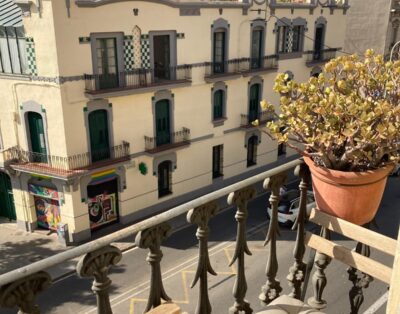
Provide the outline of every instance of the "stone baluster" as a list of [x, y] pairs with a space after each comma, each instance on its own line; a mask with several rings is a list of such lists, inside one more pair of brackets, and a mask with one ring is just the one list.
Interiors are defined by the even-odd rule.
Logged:
[[[319, 309], [324, 309], [326, 306], [326, 301], [322, 297], [323, 292], [325, 287], [327, 283], [325, 272], [326, 267], [328, 266], [331, 261], [331, 258], [323, 253], [317, 252], [315, 258], [315, 263], [316, 269], [314, 273], [312, 278], [312, 282], [314, 294], [314, 296], [308, 299], [308, 304], [314, 308]], [[321, 237], [326, 238], [324, 239], [330, 240], [330, 230], [322, 226], [321, 231]]]
[[116, 247], [109, 245], [84, 255], [79, 261], [77, 265], [77, 272], [80, 278], [94, 277], [92, 288], [92, 291], [96, 294], [97, 302], [97, 313], [102, 314], [111, 314], [112, 312], [109, 296], [109, 289], [112, 282], [108, 276], [109, 270], [111, 266], [118, 264], [122, 257], [121, 251]]
[[235, 217], [237, 224], [236, 246], [234, 254], [229, 266], [233, 265], [234, 262], [237, 261], [237, 274], [233, 290], [233, 295], [235, 299], [234, 305], [229, 310], [229, 314], [236, 314], [243, 313], [248, 314], [253, 312], [249, 303], [244, 299], [247, 291], [247, 285], [245, 275], [245, 254], [252, 255], [248, 247], [246, 237], [246, 223], [248, 215], [247, 205], [249, 201], [255, 197], [256, 193], [255, 189], [252, 187], [247, 187], [228, 195], [228, 205], [237, 205], [237, 211]]
[[308, 168], [306, 164], [303, 164], [296, 167], [295, 171], [295, 175], [300, 177], [301, 179], [299, 186], [300, 192], [300, 199], [299, 210], [297, 218], [293, 227], [293, 230], [297, 228], [297, 234], [296, 241], [294, 249], [293, 254], [295, 261], [293, 265], [290, 269], [287, 278], [289, 284], [292, 288], [292, 292], [288, 295], [297, 299], [301, 299], [301, 290], [305, 275], [306, 265], [303, 261], [304, 256], [306, 248], [304, 242], [304, 225], [306, 217], [307, 205], [307, 192], [310, 181], [310, 173]]
[[49, 274], [45, 272], [41, 271], [18, 280], [14, 282], [1, 287], [0, 288], [0, 307], [9, 308], [19, 307], [18, 314], [40, 314], [39, 306], [35, 304], [36, 296], [50, 286], [51, 282], [51, 278]]
[[209, 258], [208, 249], [208, 236], [209, 232], [208, 223], [210, 219], [218, 213], [218, 206], [216, 202], [210, 202], [189, 211], [187, 215], [187, 222], [198, 225], [196, 236], [199, 241], [199, 259], [195, 276], [191, 285], [192, 289], [200, 279], [199, 296], [195, 314], [207, 314], [211, 313], [212, 309], [209, 299], [208, 290], [208, 273], [217, 276], [216, 272], [212, 268]]
[[265, 180], [264, 183], [264, 189], [268, 189], [271, 190], [271, 195], [269, 199], [270, 205], [271, 203], [272, 214], [270, 218], [270, 223], [264, 246], [269, 245], [269, 252], [266, 270], [267, 282], [262, 288], [259, 298], [265, 306], [278, 297], [282, 289], [279, 280], [276, 279], [278, 269], [278, 265], [276, 249], [276, 239], [278, 234], [280, 236], [278, 222], [278, 207], [280, 196], [280, 189], [285, 183], [287, 179], [287, 173], [281, 173]]
[[151, 265], [151, 270], [150, 291], [146, 308], [144, 312], [146, 312], [160, 305], [162, 299], [168, 302], [172, 300], [171, 299], [164, 290], [161, 271], [160, 263], [163, 256], [161, 249], [161, 242], [169, 236], [171, 228], [168, 223], [160, 223], [162, 224], [140, 231], [137, 235], [135, 241], [137, 246], [144, 249], [150, 249], [146, 260]]
[[[363, 289], [366, 289], [373, 280], [373, 278], [367, 274], [360, 272], [356, 269], [350, 266], [347, 271], [349, 276], [348, 275], [348, 279], [352, 282], [353, 286], [349, 292], [349, 296], [351, 308], [351, 314], [357, 314], [364, 300]], [[370, 255], [370, 247], [362, 243], [358, 242], [354, 251], [364, 256], [369, 257]]]

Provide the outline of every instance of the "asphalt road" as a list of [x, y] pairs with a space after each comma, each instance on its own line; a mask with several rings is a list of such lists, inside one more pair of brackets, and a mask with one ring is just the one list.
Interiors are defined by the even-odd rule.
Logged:
[[[163, 252], [162, 269], [165, 289], [168, 295], [188, 313], [194, 313], [197, 301], [197, 287], [189, 289], [197, 263], [198, 248], [194, 225], [176, 232], [163, 243]], [[209, 242], [211, 263], [218, 275], [209, 277], [209, 293], [214, 313], [227, 313], [229, 307], [233, 304], [232, 289], [234, 283], [236, 270], [235, 266], [228, 268], [228, 262], [233, 254], [236, 231], [235, 210], [231, 208], [218, 215], [210, 223], [211, 232]], [[119, 266], [112, 269], [110, 276], [113, 282], [111, 296], [114, 313], [142, 313], [146, 303], [148, 292], [150, 268], [146, 261], [147, 250], [134, 248], [125, 252]], [[266, 209], [268, 202], [268, 195], [262, 195], [249, 204], [248, 231], [248, 243], [253, 256], [246, 257], [246, 274], [248, 285], [247, 298], [255, 312], [263, 310], [258, 298], [261, 287], [266, 281], [265, 273], [267, 250], [263, 245], [267, 228]], [[43, 313], [81, 314], [86, 313], [95, 313], [95, 298], [91, 290], [91, 280], [78, 278], [73, 275], [56, 283], [40, 295], [38, 302]], [[352, 285], [347, 278], [346, 266], [334, 261], [327, 267], [328, 284], [324, 292], [324, 297], [328, 302], [326, 313], [350, 313], [348, 293]], [[380, 228], [379, 232], [396, 239], [400, 220], [400, 178], [389, 178], [383, 201], [376, 220]], [[293, 261], [292, 252], [296, 233], [287, 229], [282, 229], [277, 245], [279, 268], [278, 277], [286, 294], [290, 291], [285, 278]], [[361, 313], [377, 301], [387, 290], [387, 286], [375, 279], [364, 293], [365, 298]], [[391, 266], [392, 259], [372, 249], [371, 257]], [[356, 243], [339, 237], [332, 237], [338, 242], [351, 248]], [[307, 290], [307, 299], [312, 293], [311, 283]], [[384, 313], [384, 306], [375, 313]], [[8, 314], [16, 311], [2, 311], [1, 313]], [[311, 223], [306, 228], [312, 229]], [[308, 251], [304, 257], [308, 259]]]

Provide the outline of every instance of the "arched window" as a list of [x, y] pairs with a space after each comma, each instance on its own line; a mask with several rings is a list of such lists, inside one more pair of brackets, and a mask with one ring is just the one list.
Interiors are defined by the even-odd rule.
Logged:
[[158, 101], [155, 105], [156, 140], [156, 145], [159, 146], [171, 143], [171, 134], [170, 111], [170, 105], [169, 100], [165, 99]]
[[261, 92], [261, 84], [253, 84], [250, 88], [249, 102], [248, 123], [250, 124], [254, 121], [258, 119], [259, 119], [259, 107]]
[[247, 150], [247, 168], [256, 164], [257, 154], [258, 138], [255, 134], [248, 139]]
[[216, 120], [224, 118], [224, 110], [225, 96], [225, 92], [222, 90], [218, 90], [214, 93], [213, 112], [213, 120]]
[[172, 162], [168, 160], [161, 162], [158, 166], [158, 191], [159, 197], [162, 197], [168, 195], [172, 193], [171, 184], [171, 174]]
[[42, 115], [36, 112], [27, 112], [27, 118], [29, 129], [29, 136], [30, 148], [32, 152], [32, 162], [40, 162], [47, 163], [47, 150], [45, 133], [43, 120]]
[[89, 126], [90, 143], [91, 151], [91, 158], [93, 162], [104, 160], [110, 158], [110, 144], [108, 124], [108, 114], [105, 109], [101, 109], [90, 112], [88, 116]]
[[264, 48], [265, 26], [265, 21], [261, 20], [256, 20], [252, 22], [251, 35], [251, 57], [250, 55], [251, 61], [251, 69], [257, 69], [262, 67], [262, 59], [264, 56]]

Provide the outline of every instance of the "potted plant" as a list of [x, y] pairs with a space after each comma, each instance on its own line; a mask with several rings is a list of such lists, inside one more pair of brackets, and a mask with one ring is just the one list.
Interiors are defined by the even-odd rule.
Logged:
[[[400, 138], [400, 61], [385, 62], [382, 55], [376, 55], [373, 50], [367, 50], [363, 58], [356, 55], [338, 57], [326, 63], [322, 73], [317, 77], [312, 77], [306, 82], [300, 84], [288, 79], [287, 74], [279, 74], [275, 81], [274, 90], [280, 94], [280, 115], [276, 114], [276, 119], [268, 123], [264, 131], [280, 143], [285, 143], [303, 156], [311, 171], [313, 186], [317, 207], [321, 210], [360, 225], [370, 222], [374, 217], [379, 206], [389, 173], [393, 168], [393, 164], [399, 160]], [[274, 111], [274, 106], [263, 100], [261, 104], [264, 110]]]

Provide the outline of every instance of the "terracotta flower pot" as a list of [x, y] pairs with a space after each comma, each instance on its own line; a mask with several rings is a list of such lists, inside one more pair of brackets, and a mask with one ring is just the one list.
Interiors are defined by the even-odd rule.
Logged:
[[304, 156], [304, 160], [309, 167], [311, 172], [313, 187], [317, 208], [329, 214], [359, 225], [365, 224], [371, 221], [374, 217], [377, 211], [381, 201], [388, 176], [393, 167], [387, 166], [373, 171], [359, 172], [348, 172], [333, 170], [316, 166], [310, 158]]

